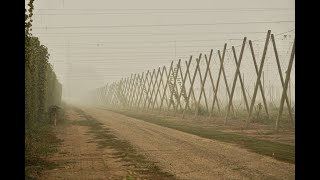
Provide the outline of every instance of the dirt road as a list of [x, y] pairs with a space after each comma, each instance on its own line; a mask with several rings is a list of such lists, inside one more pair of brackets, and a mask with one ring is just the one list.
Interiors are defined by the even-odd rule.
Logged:
[[[60, 166], [57, 168], [43, 172], [41, 179], [45, 180], [56, 179], [119, 179], [127, 174], [124, 168], [123, 163], [114, 161], [117, 160], [112, 155], [112, 149], [98, 149], [96, 144], [91, 136], [87, 134], [89, 128], [84, 126], [80, 126], [69, 124], [65, 127], [58, 126], [56, 129], [57, 134], [59, 139], [63, 140], [63, 143], [59, 146], [59, 150], [57, 153], [50, 157], [50, 161], [54, 162]], [[71, 111], [67, 111], [67, 117], [69, 121], [74, 122], [83, 119], [78, 113]]]
[[[64, 124], [59, 124], [54, 130], [57, 137], [63, 142], [57, 146], [57, 151], [46, 158], [51, 166], [48, 170], [42, 171], [39, 179], [47, 180], [56, 179], [72, 179], [85, 180], [92, 179], [96, 180], [99, 179], [103, 180], [108, 179], [114, 180], [145, 179], [175, 179], [170, 175], [156, 170], [152, 171], [146, 165], [151, 165], [153, 164], [142, 159], [141, 163], [135, 159], [132, 162], [128, 155], [132, 156], [135, 152], [130, 151], [130, 147], [125, 144], [124, 148], [129, 151], [124, 152], [120, 149], [113, 146], [101, 146], [103, 142], [110, 142], [119, 144], [122, 142], [112, 138], [115, 137], [107, 133], [107, 129], [99, 128], [102, 126], [95, 121], [86, 119], [83, 114], [69, 108], [66, 112], [66, 120]], [[97, 136], [102, 135], [103, 141]]]
[[248, 151], [235, 145], [199, 137], [194, 135], [157, 125], [102, 109], [90, 107], [80, 107], [83, 111], [94, 118], [107, 126], [118, 137], [128, 141], [140, 152], [151, 160], [156, 161], [163, 170], [173, 174], [180, 179], [283, 179], [294, 179], [295, 173], [295, 165], [275, 160], [275, 159]]

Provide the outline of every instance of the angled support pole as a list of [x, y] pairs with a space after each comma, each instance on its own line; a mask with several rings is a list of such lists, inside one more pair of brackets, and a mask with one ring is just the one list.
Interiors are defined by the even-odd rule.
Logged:
[[150, 99], [149, 94], [150, 90], [153, 80], [153, 78], [155, 74], [155, 70], [154, 68], [151, 76], [150, 81], [148, 85], [148, 89], [146, 93], [146, 97], [144, 102], [143, 109], [144, 111], [147, 101]]
[[164, 65], [160, 74], [160, 79], [158, 85], [157, 91], [156, 92], [154, 102], [153, 100], [152, 110], [153, 112], [155, 105], [156, 102], [159, 108], [158, 100], [157, 102], [158, 98], [157, 100], [158, 94], [160, 94], [160, 99], [161, 101], [160, 86], [162, 82], [163, 84], [162, 80], [163, 82], [163, 76], [165, 67]]
[[163, 94], [160, 105], [159, 112], [161, 112], [162, 107], [164, 98], [166, 94], [166, 90], [168, 85], [169, 80], [171, 71], [172, 70], [173, 62], [172, 60], [170, 67], [169, 71], [169, 75], [168, 73], [166, 83], [165, 85]]
[[[265, 96], [264, 89], [262, 85], [261, 81], [259, 81], [259, 85], [260, 91], [262, 96], [265, 109], [266, 113], [268, 117], [269, 120], [270, 118], [270, 117], [267, 104]], [[253, 46], [251, 41], [249, 41], [249, 43], [252, 55], [255, 68], [255, 70], [258, 77], [258, 67], [255, 56]]]
[[187, 109], [187, 107], [189, 104], [190, 97], [191, 93], [191, 88], [192, 90], [193, 86], [197, 72], [197, 71], [199, 67], [199, 65], [202, 55], [200, 52], [199, 58], [196, 59], [197, 64], [195, 70], [192, 81], [191, 80], [191, 84], [189, 92], [187, 97], [187, 101], [185, 105], [185, 108], [184, 109], [182, 118], [186, 117], [185, 116], [185, 113]]
[[153, 97], [156, 84], [158, 84], [157, 81], [158, 81], [158, 77], [160, 72], [160, 67], [159, 67], [156, 75], [154, 84], [153, 85], [151, 93], [148, 104], [147, 108], [149, 109], [150, 105], [153, 101]]
[[145, 84], [149, 74], [149, 69], [147, 72], [142, 86], [140, 86], [140, 90], [137, 107], [138, 109], [140, 107], [140, 103], [143, 95], [144, 93], [145, 88]]
[[[211, 72], [210, 67], [208, 71], [210, 79], [210, 80], [213, 90], [213, 91], [216, 95], [217, 91], [217, 90], [214, 84], [213, 78]], [[210, 113], [209, 111], [209, 116], [213, 116], [212, 115], [214, 107], [215, 104], [212, 104], [212, 107]], [[218, 100], [216, 101], [217, 103], [217, 105], [219, 113], [220, 113], [220, 106]], [[207, 58], [206, 59], [206, 55], [205, 57], [206, 63], [209, 64], [209, 62]]]
[[248, 128], [250, 121], [251, 123], [251, 117], [257, 93], [258, 88], [260, 83], [261, 83], [260, 80], [262, 73], [264, 63], [266, 56], [267, 51], [270, 38], [271, 33], [271, 29], [270, 31], [269, 29], [267, 35], [264, 48], [260, 65], [258, 73], [257, 82], [255, 83], [255, 87], [254, 92], [252, 97], [249, 111], [249, 115], [247, 121], [247, 125], [246, 125]]
[[[282, 73], [280, 62], [276, 46], [275, 39], [273, 34], [271, 34], [271, 39], [272, 41], [275, 54], [277, 65], [279, 73], [282, 86], [284, 89], [284, 84], [285, 84]], [[286, 93], [285, 95], [285, 99], [288, 109], [291, 123], [294, 124], [293, 117], [290, 104], [289, 101], [289, 99]]]
[[177, 103], [175, 108], [176, 110], [175, 109], [175, 114], [176, 114], [178, 106], [179, 104], [181, 108], [181, 102], [180, 100], [182, 95], [185, 94], [186, 96], [185, 83], [187, 75], [187, 73], [189, 70], [190, 65], [191, 63], [192, 57], [191, 55], [188, 63], [187, 61], [186, 67], [187, 66], [186, 68], [186, 72], [184, 76], [182, 84], [182, 88], [179, 94], [178, 102]]
[[207, 64], [205, 73], [204, 78], [203, 80], [201, 76], [200, 68], [198, 68], [198, 71], [199, 73], [201, 86], [200, 93], [198, 101], [196, 105], [195, 118], [198, 115], [199, 107], [201, 100], [202, 94], [204, 94], [205, 101], [206, 105], [206, 109], [209, 114], [209, 111], [207, 99], [204, 89], [204, 87], [208, 73], [209, 69], [212, 56], [213, 49], [212, 51], [211, 49], [209, 57], [209, 62], [207, 56], [205, 55], [206, 64]]
[[[232, 48], [235, 60], [236, 66], [236, 71], [235, 73], [230, 96], [225, 119], [225, 125], [227, 122], [228, 117], [230, 110], [230, 109], [232, 102], [233, 97], [235, 90], [236, 85], [238, 76], [240, 75], [240, 79], [241, 81], [240, 68], [240, 67], [243, 55], [244, 50], [246, 43], [246, 38], [247, 40], [246, 36], [243, 40], [243, 42], [240, 53], [239, 59], [237, 62], [237, 59], [235, 49], [233, 45]], [[248, 112], [248, 105], [246, 101], [246, 106]], [[242, 82], [241, 84], [241, 88], [243, 86]]]
[[280, 130], [279, 129], [279, 124], [280, 120], [283, 110], [284, 102], [285, 98], [287, 95], [288, 83], [289, 83], [291, 71], [292, 67], [295, 54], [295, 39], [293, 45], [292, 49], [289, 63], [288, 68], [286, 72], [286, 78], [284, 83], [284, 87], [282, 93], [280, 104], [280, 107], [278, 116], [276, 122], [276, 131]]
[[173, 98], [174, 92], [175, 90], [176, 92], [176, 82], [178, 74], [178, 69], [179, 71], [181, 59], [179, 59], [177, 66], [177, 73], [174, 74], [174, 79], [173, 77], [174, 82], [173, 83], [173, 88], [175, 89], [171, 89], [171, 92], [170, 97], [168, 110], [170, 110], [171, 104], [173, 104], [173, 107], [174, 105], [175, 107]]
[[140, 86], [142, 85], [144, 78], [144, 72], [142, 72], [141, 77], [139, 73], [137, 76], [137, 78], [135, 82], [134, 83], [134, 88], [131, 102], [131, 106], [135, 109], [137, 108], [137, 101], [139, 97], [140, 91]]

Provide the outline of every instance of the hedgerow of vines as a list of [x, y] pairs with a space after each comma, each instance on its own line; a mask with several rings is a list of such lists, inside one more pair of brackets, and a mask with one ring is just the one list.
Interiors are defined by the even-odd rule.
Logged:
[[26, 125], [30, 125], [36, 122], [46, 120], [48, 109], [51, 105], [59, 105], [61, 100], [62, 86], [58, 81], [56, 76], [51, 65], [48, 61], [50, 55], [46, 46], [40, 44], [39, 39], [31, 34], [32, 29], [32, 25], [33, 5], [34, 0], [30, 0], [28, 4], [29, 8], [27, 14], [27, 10], [25, 10], [25, 121]]

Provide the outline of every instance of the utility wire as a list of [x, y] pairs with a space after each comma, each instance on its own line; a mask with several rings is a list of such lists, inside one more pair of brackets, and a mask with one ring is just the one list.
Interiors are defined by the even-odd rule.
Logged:
[[101, 26], [63, 26], [57, 27], [59, 26], [53, 27], [55, 26], [49, 27], [33, 27], [33, 29], [68, 29], [87, 28], [113, 28], [132, 27], [159, 27], [178, 26], [205, 26], [224, 25], [245, 24], [260, 24], [279, 23], [291, 23], [296, 21], [288, 20], [283, 20], [281, 21], [264, 21], [246, 22], [224, 22], [208, 24], [161, 24], [143, 25], [125, 25]]
[[95, 9], [85, 9], [87, 8], [79, 9], [60, 9], [48, 8], [46, 9], [34, 9], [37, 11], [238, 11], [236, 10], [243, 11], [267, 11], [290, 10], [294, 10], [294, 8], [188, 8], [169, 8], [165, 9], [161, 8], [154, 9], [150, 8], [146, 9], [131, 9], [127, 8], [121, 9], [101, 9], [103, 8]]

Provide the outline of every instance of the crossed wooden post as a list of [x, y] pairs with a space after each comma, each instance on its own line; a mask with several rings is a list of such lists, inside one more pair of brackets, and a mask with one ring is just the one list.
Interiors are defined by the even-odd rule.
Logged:
[[252, 114], [253, 108], [255, 101], [257, 93], [258, 88], [260, 83], [261, 83], [260, 80], [262, 72], [265, 59], [269, 42], [270, 38], [271, 32], [269, 29], [267, 35], [264, 48], [260, 65], [258, 73], [257, 82], [255, 84], [254, 92], [252, 97], [249, 111], [249, 114], [246, 125], [248, 127], [251, 120], [251, 116]]
[[[178, 101], [175, 107], [175, 114], [176, 114], [178, 106], [179, 104], [181, 108], [181, 100], [180, 100], [183, 93], [186, 94], [185, 88], [185, 84], [187, 73], [188, 73], [192, 58], [192, 56], [190, 56], [189, 62], [185, 65], [187, 66], [186, 68], [186, 72], [184, 78], [181, 80], [183, 81], [182, 84], [182, 88], [179, 94]], [[190, 110], [190, 107], [189, 108]]]
[[[277, 65], [279, 73], [282, 86], [284, 88], [285, 83], [283, 78], [280, 62], [276, 46], [275, 39], [273, 34], [271, 34], [271, 39], [272, 41], [275, 54]], [[288, 109], [291, 123], [293, 124], [293, 118], [291, 108], [289, 101], [289, 99], [286, 93], [285, 94], [285, 99]]]
[[[172, 103], [173, 105], [174, 103], [173, 97], [174, 93], [174, 92], [176, 89], [176, 81], [178, 74], [179, 73], [177, 73], [174, 74], [174, 78], [173, 81], [174, 79], [173, 86], [174, 89], [171, 90], [170, 98], [169, 102], [169, 106], [168, 109], [170, 109]], [[179, 59], [177, 66], [177, 72], [179, 72], [178, 71], [180, 67], [180, 65], [181, 59]]]
[[209, 67], [211, 60], [213, 50], [211, 50], [210, 53], [209, 57], [209, 61], [208, 62], [207, 57], [205, 54], [206, 63], [207, 63], [205, 75], [203, 80], [201, 76], [200, 68], [198, 68], [198, 70], [200, 78], [201, 88], [199, 98], [197, 103], [196, 106], [195, 116], [197, 116], [198, 115], [199, 107], [202, 95], [203, 93], [204, 95], [205, 102], [206, 104], [206, 109], [208, 113], [209, 111], [207, 99], [205, 92], [204, 87], [208, 73], [209, 69]]
[[145, 89], [145, 85], [147, 77], [148, 77], [149, 71], [150, 70], [147, 71], [142, 87], [140, 84], [139, 89], [140, 89], [139, 98], [136, 100], [138, 100], [137, 104], [138, 102], [137, 107], [138, 108], [139, 108], [142, 97], [144, 93], [143, 93]]
[[161, 100], [160, 87], [161, 83], [164, 87], [163, 82], [163, 76], [165, 68], [165, 67], [164, 65], [160, 74], [160, 79], [158, 83], [158, 85], [155, 96], [152, 107], [152, 111], [154, 110], [155, 104], [156, 103], [157, 103], [159, 108], [159, 105], [157, 101], [158, 99], [157, 100], [158, 94], [160, 94], [160, 98]]
[[[290, 78], [291, 71], [294, 58], [295, 52], [295, 39], [293, 45], [289, 62], [288, 68], [286, 72], [286, 78], [285, 80], [283, 89], [280, 103], [280, 107], [278, 116], [276, 122], [276, 131], [280, 130], [279, 129], [279, 124], [280, 120], [283, 110], [284, 102], [285, 98], [287, 95], [287, 91], [288, 85]], [[290, 109], [291, 107], [289, 106], [288, 108]]]
[[150, 105], [151, 104], [153, 100], [153, 96], [156, 84], [157, 84], [158, 78], [160, 71], [160, 67], [159, 67], [156, 75], [154, 84], [153, 85], [151, 93], [148, 104], [147, 108], [149, 109]]
[[[232, 101], [235, 90], [237, 79], [239, 77], [241, 84], [242, 89], [243, 87], [243, 85], [240, 73], [240, 66], [242, 59], [245, 46], [247, 37], [246, 39], [246, 36], [243, 41], [243, 42], [240, 53], [239, 59], [237, 62], [237, 59], [235, 49], [233, 45], [232, 48], [236, 65], [237, 66], [236, 71], [234, 76], [234, 80], [232, 85], [231, 94], [229, 100], [227, 111], [225, 119], [225, 124], [227, 123], [227, 119], [229, 114], [231, 105], [232, 105]], [[248, 104], [245, 97], [246, 106], [247, 110], [248, 112]], [[245, 96], [245, 93], [244, 94]]]
[[[217, 90], [214, 84], [213, 78], [211, 72], [210, 67], [208, 71], [209, 73], [210, 80], [213, 90], [214, 93], [217, 94]], [[211, 110], [209, 113], [209, 116], [212, 116], [214, 108], [215, 103], [213, 102]], [[220, 106], [218, 100], [215, 102], [217, 102], [217, 105], [219, 113], [220, 113]], [[207, 57], [205, 55], [206, 63], [209, 64]], [[218, 97], [216, 98], [218, 99]]]
[[172, 69], [173, 61], [172, 61], [170, 66], [169, 73], [167, 76], [166, 84], [165, 85], [162, 98], [161, 100], [160, 109], [159, 107], [159, 112], [161, 112], [162, 107], [164, 98], [165, 96], [167, 87], [169, 82], [170, 74]]
[[130, 101], [129, 106], [133, 108], [136, 108], [135, 102], [137, 98], [137, 93], [139, 92], [136, 92], [140, 89], [138, 89], [138, 85], [142, 83], [142, 79], [143, 79], [144, 72], [143, 71], [142, 76], [141, 78], [139, 73], [136, 77], [136, 73], [135, 75], [132, 83], [133, 85], [133, 89], [132, 94], [130, 98], [131, 99]]
[[[263, 86], [260, 80], [259, 82], [257, 82], [260, 88], [260, 90], [263, 100], [265, 110], [268, 117], [269, 120], [270, 118], [270, 116], [268, 111], [268, 107], [266, 101], [264, 90]], [[252, 42], [253, 41], [249, 41], [249, 43], [250, 47], [253, 60], [255, 68], [255, 70], [258, 77], [259, 72], [258, 67], [255, 56], [253, 47]]]
[[144, 102], [143, 109], [144, 111], [147, 101], [152, 97], [149, 97], [150, 88], [153, 81], [153, 78], [155, 74], [155, 69], [154, 69], [151, 76], [150, 81], [148, 85], [148, 89], [146, 93], [146, 97]]
[[199, 69], [199, 65], [202, 55], [200, 52], [199, 58], [196, 59], [197, 64], [195, 70], [192, 81], [191, 80], [191, 84], [189, 92], [187, 97], [187, 101], [185, 105], [185, 108], [184, 109], [182, 118], [186, 117], [185, 116], [185, 113], [188, 105], [189, 105], [190, 96], [191, 94], [191, 90], [193, 87], [193, 86], [195, 79], [197, 72], [196, 74], [198, 67]]

